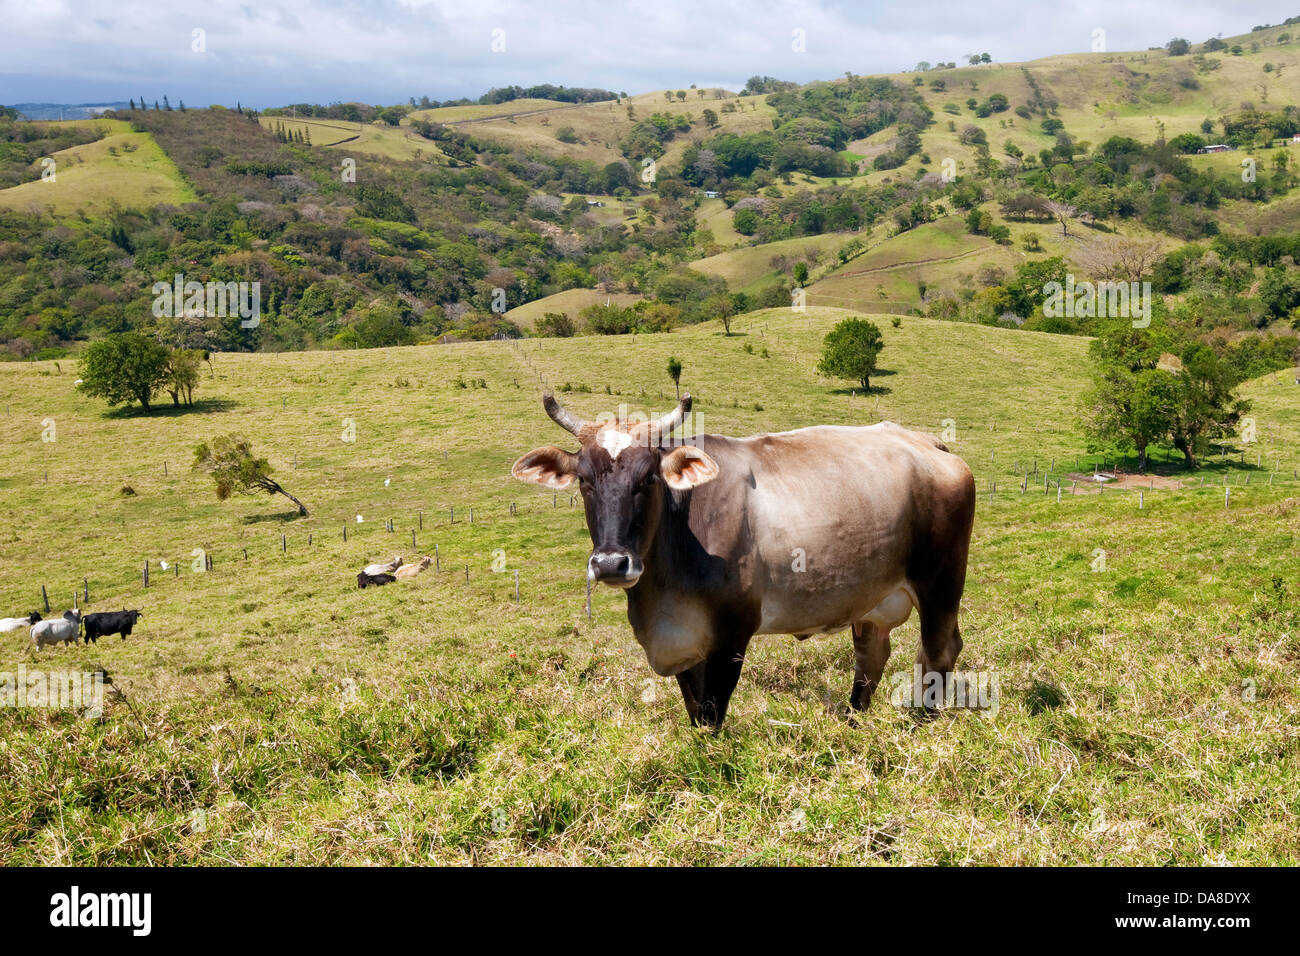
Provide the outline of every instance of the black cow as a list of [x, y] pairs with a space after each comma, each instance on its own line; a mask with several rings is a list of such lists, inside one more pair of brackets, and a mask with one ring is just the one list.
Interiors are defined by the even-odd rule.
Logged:
[[86, 644], [97, 640], [99, 636], [110, 636], [116, 633], [121, 634], [123, 640], [129, 635], [142, 613], [141, 609], [131, 610], [124, 609], [119, 612], [105, 612], [89, 614], [83, 618], [84, 628], [84, 640]]
[[369, 575], [362, 571], [357, 576], [358, 587], [363, 589], [369, 586], [381, 586], [396, 580], [394, 575], [386, 573]]

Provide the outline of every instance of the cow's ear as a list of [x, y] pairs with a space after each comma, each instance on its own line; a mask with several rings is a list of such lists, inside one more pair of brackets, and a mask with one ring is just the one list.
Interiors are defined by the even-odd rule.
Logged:
[[667, 484], [675, 490], [687, 490], [702, 485], [715, 478], [719, 473], [719, 468], [715, 460], [702, 450], [694, 446], [687, 445], [678, 447], [663, 457], [660, 466], [661, 473]]
[[576, 474], [578, 460], [577, 456], [555, 446], [544, 446], [529, 453], [517, 460], [512, 467], [512, 474], [515, 478], [556, 489], [567, 488], [572, 482]]

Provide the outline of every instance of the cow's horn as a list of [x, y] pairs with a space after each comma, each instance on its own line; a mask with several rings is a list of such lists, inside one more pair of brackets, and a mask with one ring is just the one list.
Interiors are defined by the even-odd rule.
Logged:
[[692, 405], [692, 398], [689, 392], [681, 397], [679, 404], [676, 408], [663, 416], [654, 423], [652, 427], [660, 437], [667, 437], [681, 424], [686, 414], [690, 412]]
[[561, 406], [552, 393], [548, 392], [543, 395], [543, 405], [549, 416], [561, 427], [575, 435], [584, 427], [584, 422]]

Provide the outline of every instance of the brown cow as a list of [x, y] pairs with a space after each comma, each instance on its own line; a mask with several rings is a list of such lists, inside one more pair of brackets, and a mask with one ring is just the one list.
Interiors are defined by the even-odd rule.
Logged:
[[951, 673], [962, 645], [957, 617], [964, 585], [975, 500], [974, 480], [966, 464], [934, 438], [887, 423], [864, 427], [820, 426], [743, 438], [703, 435], [684, 446], [669, 438], [692, 407], [689, 393], [674, 411], [653, 422], [583, 421], [561, 407], [549, 393], [542, 401], [549, 415], [581, 442], [577, 454], [547, 445], [516, 460], [511, 472], [517, 478], [559, 490], [578, 480], [594, 548], [588, 562], [589, 579], [627, 590], [629, 621], [654, 671], [677, 676], [692, 723], [720, 726], [753, 635], [791, 633], [800, 638], [852, 628], [857, 667], [849, 704], [857, 710], [867, 706], [890, 653], [889, 633], [918, 608], [922, 627], [918, 660], [925, 672]]
[[413, 578], [431, 564], [433, 559], [429, 556], [425, 556], [417, 562], [404, 564], [397, 568], [393, 573], [396, 578], [400, 580]]

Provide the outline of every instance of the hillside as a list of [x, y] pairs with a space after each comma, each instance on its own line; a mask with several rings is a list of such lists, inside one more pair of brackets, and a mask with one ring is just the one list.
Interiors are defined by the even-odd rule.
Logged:
[[70, 218], [80, 214], [103, 215], [116, 206], [142, 208], [162, 204], [178, 204], [194, 201], [196, 197], [176, 166], [149, 133], [132, 130], [127, 122], [99, 118], [75, 124], [93, 130], [102, 137], [94, 142], [54, 152], [49, 158], [55, 162], [53, 182], [38, 178], [0, 191], [0, 208], [35, 214]]
[[[1086, 378], [1083, 339], [909, 318], [885, 332], [880, 389], [868, 400], [812, 373], [816, 344], [842, 310], [747, 315], [730, 339], [709, 323], [669, 335], [273, 355], [216, 354], [191, 411], [109, 415], [73, 390], [71, 367], [48, 362], [0, 365], [2, 507], [25, 518], [6, 527], [0, 555], [0, 601], [8, 614], [30, 611], [46, 585], [57, 613], [88, 580], [92, 609], [145, 608], [132, 638], [44, 651], [40, 666], [106, 667], [125, 698], [95, 722], [33, 709], [0, 708], [0, 851], [10, 863], [742, 863], [1283, 863], [1293, 857], [1299, 819], [1285, 799], [1300, 776], [1294, 744], [1297, 552], [1300, 420], [1289, 375], [1253, 382], [1261, 467], [1210, 462], [1204, 487], [1113, 492], [1071, 495], [1070, 472], [1083, 449], [1071, 407]], [[663, 364], [681, 355], [703, 430], [737, 434], [816, 423], [868, 423], [883, 415], [949, 437], [976, 472], [980, 495], [966, 600], [962, 667], [1000, 675], [998, 715], [955, 713], [921, 724], [879, 699], [855, 727], [824, 710], [847, 694], [851, 659], [846, 636], [755, 643], [723, 737], [703, 738], [687, 729], [675, 684], [648, 671], [617, 594], [598, 589], [586, 620], [582, 569], [589, 546], [580, 508], [509, 479], [509, 462], [538, 443], [567, 443], [539, 408], [536, 370], [585, 416], [622, 403], [659, 411], [673, 401]], [[313, 516], [297, 520], [278, 499], [218, 500], [187, 464], [197, 439], [235, 429], [248, 433]], [[438, 552], [441, 571], [379, 590], [357, 591], [352, 575], [365, 561], [413, 550]], [[898, 632], [887, 675], [907, 673], [917, 635], [915, 619]], [[22, 632], [0, 642], [0, 670], [34, 666]], [[1059, 502], [1039, 484], [1053, 464], [1066, 492]]]

